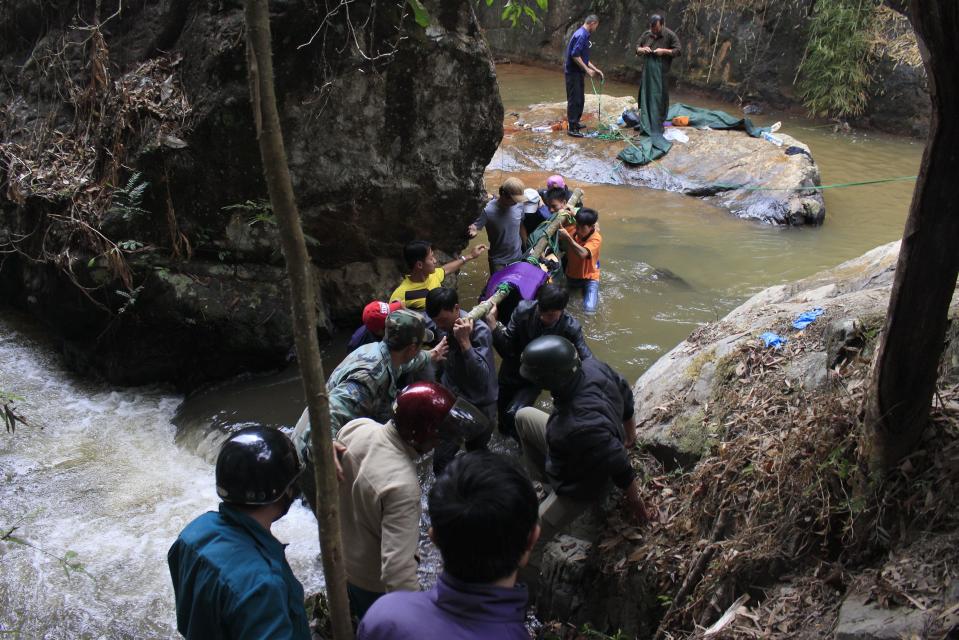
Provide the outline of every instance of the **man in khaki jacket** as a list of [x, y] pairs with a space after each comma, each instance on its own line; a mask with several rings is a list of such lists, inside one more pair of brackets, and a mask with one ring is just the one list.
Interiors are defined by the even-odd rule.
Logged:
[[487, 420], [478, 410], [437, 383], [417, 382], [403, 389], [396, 398], [395, 417], [384, 425], [367, 418], [356, 419], [348, 423], [338, 432], [337, 441], [345, 451], [340, 455], [344, 478], [339, 485], [342, 533], [350, 603], [353, 614], [360, 620], [377, 598], [388, 592], [400, 590], [419, 590], [416, 553], [421, 512], [420, 489], [415, 461], [420, 456], [433, 450], [442, 438], [458, 438], [472, 429], [473, 423]]

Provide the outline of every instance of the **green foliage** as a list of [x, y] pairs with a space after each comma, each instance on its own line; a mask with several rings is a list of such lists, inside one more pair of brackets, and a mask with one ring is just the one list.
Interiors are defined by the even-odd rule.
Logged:
[[109, 213], [119, 214], [123, 219], [129, 221], [148, 213], [141, 205], [149, 182], [144, 180], [141, 172], [134, 172], [124, 187], [115, 189]]
[[[537, 10], [544, 13], [548, 7], [548, 0], [507, 0], [501, 14], [501, 20], [510, 22], [512, 27], [516, 27], [524, 16], [529, 19], [531, 24], [536, 24], [540, 22]], [[496, 0], [485, 0], [487, 6], [492, 6]]]
[[143, 247], [143, 243], [135, 240], [125, 240], [117, 243], [118, 248], [127, 251], [134, 251]]
[[413, 11], [416, 23], [421, 27], [426, 28], [429, 24], [430, 18], [427, 10], [423, 4], [418, 0], [408, 0], [408, 3]]
[[244, 202], [225, 206], [220, 210], [227, 211], [239, 210], [248, 212], [252, 214], [248, 221], [248, 226], [253, 226], [258, 223], [261, 223], [276, 226], [276, 219], [269, 200], [259, 199], [257, 200], [247, 200]]
[[19, 414], [16, 411], [15, 402], [22, 402], [24, 398], [0, 389], [0, 419], [3, 423], [7, 433], [14, 433], [18, 423], [29, 426], [28, 422]]
[[813, 115], [845, 117], [862, 113], [867, 103], [869, 87], [872, 79], [869, 70], [873, 45], [872, 36], [877, 15], [877, 0], [820, 0], [816, 5], [810, 28], [806, 54], [799, 70], [801, 78], [798, 87], [805, 106]]
[[19, 525], [15, 525], [4, 532], [0, 538], [0, 542], [6, 542], [34, 549], [56, 560], [65, 573], [67, 578], [72, 577], [72, 574], [77, 573], [93, 578], [86, 570], [82, 562], [80, 562], [78, 553], [72, 550], [68, 550], [61, 556], [18, 536], [12, 535], [19, 529]]
[[118, 311], [118, 315], [124, 313], [135, 305], [137, 301], [137, 298], [144, 288], [143, 284], [129, 291], [116, 290], [115, 293], [125, 299], [123, 304]]

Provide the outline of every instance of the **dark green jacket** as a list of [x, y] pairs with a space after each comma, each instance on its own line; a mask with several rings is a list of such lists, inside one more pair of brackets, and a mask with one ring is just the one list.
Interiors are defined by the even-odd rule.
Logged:
[[673, 58], [678, 57], [681, 53], [681, 45], [677, 35], [670, 29], [664, 27], [658, 37], [652, 34], [650, 30], [645, 31], [640, 37], [636, 47], [649, 47], [654, 50], [658, 48], [668, 49], [673, 53], [663, 57], [663, 68], [664, 72], [669, 72]]
[[311, 636], [304, 606], [304, 591], [287, 562], [283, 545], [252, 518], [228, 504], [221, 502], [218, 513], [208, 512], [198, 517], [186, 527], [168, 552], [168, 562], [174, 587], [178, 631], [188, 640], [238, 640], [283, 639], [310, 640]]

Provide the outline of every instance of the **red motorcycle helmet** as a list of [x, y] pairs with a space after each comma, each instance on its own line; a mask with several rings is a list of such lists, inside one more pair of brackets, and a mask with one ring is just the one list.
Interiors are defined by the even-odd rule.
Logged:
[[457, 400], [451, 392], [440, 384], [429, 382], [416, 382], [402, 389], [397, 396], [394, 406], [394, 416], [393, 421], [402, 439], [419, 451], [424, 452], [432, 450], [441, 439], [455, 439], [465, 437], [488, 426], [488, 420], [477, 408], [463, 399]]

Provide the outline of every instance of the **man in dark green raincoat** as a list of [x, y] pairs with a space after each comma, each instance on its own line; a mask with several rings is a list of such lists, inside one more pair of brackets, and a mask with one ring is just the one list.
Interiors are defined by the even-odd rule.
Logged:
[[665, 27], [663, 17], [659, 15], [651, 15], [649, 23], [649, 29], [641, 35], [636, 47], [636, 54], [644, 58], [644, 67], [638, 100], [641, 111], [641, 126], [643, 134], [650, 136], [663, 133], [663, 122], [669, 109], [668, 75], [673, 59], [681, 54], [681, 46], [676, 33]]

